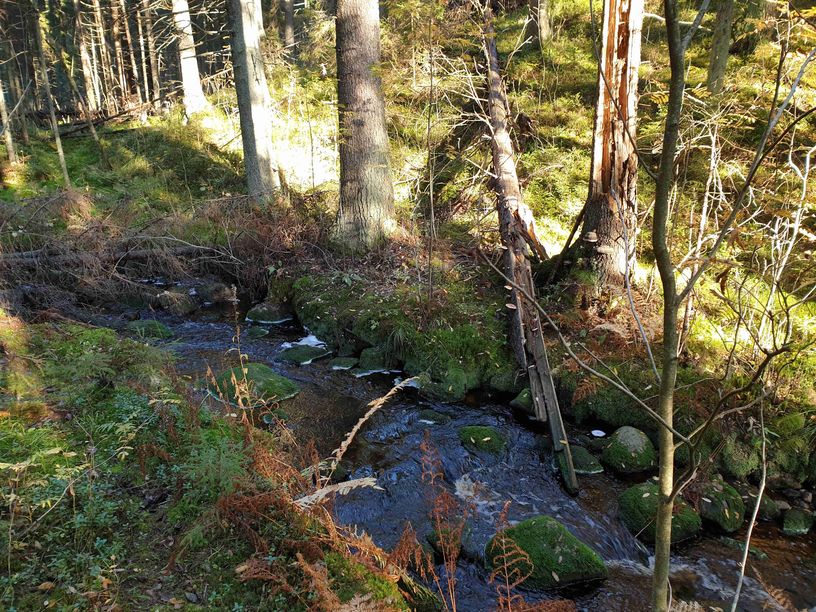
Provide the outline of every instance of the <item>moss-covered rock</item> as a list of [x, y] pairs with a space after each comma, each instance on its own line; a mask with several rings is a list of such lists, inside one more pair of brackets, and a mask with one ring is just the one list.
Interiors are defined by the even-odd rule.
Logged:
[[173, 332], [164, 324], [159, 321], [151, 319], [140, 319], [128, 323], [127, 330], [135, 335], [146, 338], [168, 339], [173, 337]]
[[716, 479], [703, 486], [700, 502], [700, 509], [701, 517], [708, 523], [723, 531], [730, 533], [739, 529], [743, 524], [745, 509], [745, 505], [739, 492], [733, 487], [720, 479]]
[[571, 444], [570, 448], [573, 461], [573, 466], [576, 474], [583, 475], [590, 475], [602, 473], [604, 471], [602, 465], [595, 456], [584, 447]]
[[[330, 585], [343, 604], [352, 600], [355, 596], [368, 594], [373, 601], [380, 603], [383, 609], [402, 610], [410, 610], [396, 584], [385, 577], [375, 573], [364, 565], [334, 551], [325, 554], [324, 560], [328, 574]], [[375, 602], [374, 608], [379, 609]]]
[[215, 395], [235, 404], [239, 394], [248, 391], [251, 401], [262, 401], [266, 402], [286, 400], [298, 394], [300, 390], [297, 384], [287, 378], [276, 373], [267, 365], [259, 363], [249, 363], [242, 367], [238, 366], [227, 370], [216, 377], [215, 384], [210, 383], [209, 391]]
[[363, 350], [360, 354], [358, 368], [363, 371], [384, 371], [392, 369], [395, 364], [392, 356], [388, 354], [384, 348], [380, 347], [371, 347]]
[[338, 357], [333, 359], [328, 362], [329, 367], [333, 370], [349, 370], [353, 368], [358, 365], [359, 361], [356, 357]]
[[172, 291], [164, 291], [153, 297], [152, 304], [178, 316], [186, 316], [196, 311], [199, 307], [197, 302], [187, 293]]
[[501, 368], [490, 376], [489, 381], [490, 388], [496, 391], [504, 393], [517, 393], [522, 391], [527, 382], [527, 377], [515, 367], [506, 366]]
[[[758, 519], [766, 521], [772, 521], [777, 519], [781, 516], [781, 511], [777, 503], [770, 496], [767, 490], [765, 490], [762, 497], [758, 514]], [[756, 502], [758, 491], [756, 487], [743, 483], [737, 483], [733, 486], [740, 494], [744, 503], [746, 514], [750, 516], [752, 513]]]
[[644, 432], [629, 426], [624, 426], [614, 432], [602, 454], [601, 461], [616, 472], [625, 474], [642, 472], [653, 468], [656, 463], [656, 452], [653, 444]]
[[263, 338], [269, 335], [269, 330], [261, 326], [251, 326], [244, 332], [244, 336], [249, 339], [252, 340]]
[[[741, 551], [745, 551], [745, 543], [726, 536], [722, 536], [718, 540], [730, 548]], [[769, 555], [759, 548], [754, 546], [749, 546], [749, 554], [753, 557], [759, 560], [767, 560]]]
[[266, 324], [280, 324], [294, 320], [294, 313], [289, 305], [275, 302], [263, 302], [252, 307], [246, 314], [246, 320], [252, 322]]
[[814, 519], [813, 514], [806, 510], [801, 508], [791, 508], [785, 512], [783, 522], [783, 532], [787, 535], [791, 536], [806, 535], [810, 530]]
[[462, 443], [468, 450], [496, 454], [502, 453], [506, 447], [507, 441], [503, 434], [494, 428], [489, 426], [467, 426], [460, 429], [458, 433]]
[[[655, 517], [656, 519], [659, 491], [657, 485], [652, 482], [648, 482], [631, 487], [622, 493], [618, 499], [620, 518], [629, 531], [645, 542], [654, 544], [656, 532]], [[696, 536], [701, 528], [701, 517], [684, 500], [678, 499], [674, 505], [674, 511], [672, 519], [672, 543], [682, 542]]]
[[295, 345], [283, 350], [277, 357], [278, 360], [288, 363], [299, 365], [307, 365], [316, 360], [329, 356], [332, 353], [324, 346]]
[[532, 394], [529, 388], [525, 388], [510, 402], [510, 406], [529, 414], [533, 414], [534, 410]]
[[529, 577], [522, 583], [524, 588], [543, 590], [565, 587], [571, 585], [602, 580], [607, 577], [607, 570], [601, 557], [588, 546], [573, 535], [556, 520], [548, 516], [536, 516], [507, 529], [490, 540], [485, 550], [487, 566], [491, 569], [501, 564], [504, 555], [510, 551], [508, 539], [530, 556], [531, 567], [521, 568], [525, 573], [530, 572]]
[[720, 466], [724, 474], [733, 479], [740, 480], [744, 480], [752, 473], [759, 469], [761, 465], [761, 458], [759, 450], [748, 443], [741, 440], [732, 433], [726, 440], [724, 445], [720, 454]]

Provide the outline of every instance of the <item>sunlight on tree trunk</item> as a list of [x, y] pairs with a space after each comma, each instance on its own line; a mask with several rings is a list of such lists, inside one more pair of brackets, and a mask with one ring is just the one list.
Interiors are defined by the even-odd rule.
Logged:
[[728, 59], [734, 13], [734, 0], [721, 0], [716, 19], [713, 36], [711, 50], [707, 81], [707, 87], [710, 92], [716, 94], [721, 92]]
[[177, 34], [181, 77], [182, 81], [185, 110], [189, 118], [197, 112], [205, 111], [209, 106], [202, 89], [191, 19], [187, 0], [173, 0], [173, 15]]
[[340, 245], [354, 251], [365, 251], [379, 243], [392, 231], [394, 224], [394, 201], [384, 103], [379, 74], [380, 44], [379, 7], [377, 0], [339, 0], [337, 6], [337, 66], [340, 139], [339, 149], [340, 165], [340, 206], [335, 237]]
[[2, 122], [1, 130], [2, 128], [5, 142], [7, 155], [10, 163], [17, 163], [17, 158], [14, 146], [9, 115], [6, 102], [5, 93], [6, 88], [4, 82], [0, 78], [0, 118]]
[[280, 184], [273, 141], [270, 95], [265, 74], [260, 42], [263, 25], [258, 2], [254, 0], [229, 0], [228, 8], [232, 25], [232, 36], [231, 41], [242, 138], [249, 196], [262, 198], [280, 190]]
[[294, 0], [282, 0], [284, 19], [284, 44], [286, 51], [289, 55], [294, 55], [295, 45], [294, 18]]
[[638, 157], [636, 147], [638, 69], [640, 65], [641, 35], [644, 8], [643, 0], [605, 0], [594, 134], [590, 185], [581, 237], [588, 252], [592, 268], [598, 274], [598, 286], [603, 287], [622, 283], [628, 265], [634, 262], [637, 225], [637, 177]]
[[527, 27], [525, 35], [535, 45], [539, 45], [551, 39], [552, 33], [549, 0], [529, 0], [529, 10]]

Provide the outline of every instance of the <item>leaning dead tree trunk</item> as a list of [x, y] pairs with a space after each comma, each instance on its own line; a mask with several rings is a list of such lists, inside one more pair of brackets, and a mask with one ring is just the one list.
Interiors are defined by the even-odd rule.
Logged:
[[598, 86], [590, 186], [585, 210], [582, 237], [592, 268], [598, 276], [598, 286], [603, 287], [622, 283], [627, 270], [634, 261], [637, 220], [637, 175], [638, 159], [635, 139], [638, 77], [644, 4], [642, 0], [605, 0], [601, 52], [599, 60]]
[[[504, 247], [504, 266], [506, 276], [533, 298], [535, 291], [531, 267], [526, 255], [528, 242], [534, 235], [534, 229], [524, 219], [532, 219], [532, 214], [522, 199], [514, 158], [513, 147], [508, 128], [507, 101], [501, 77], [491, 13], [489, 6], [485, 10], [484, 44], [488, 68], [488, 106], [492, 136], [492, 153], [501, 237]], [[538, 311], [525, 303], [523, 295], [513, 287], [511, 310], [511, 339], [516, 359], [528, 376], [536, 418], [543, 422], [549, 422], [554, 451], [567, 489], [576, 494], [578, 487], [569, 446], [560, 413]]]

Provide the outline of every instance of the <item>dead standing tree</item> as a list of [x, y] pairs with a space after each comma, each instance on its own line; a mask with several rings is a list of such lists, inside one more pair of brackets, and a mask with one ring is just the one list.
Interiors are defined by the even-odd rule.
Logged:
[[526, 255], [528, 245], [543, 258], [547, 254], [536, 235], [532, 212], [523, 202], [515, 165], [513, 146], [508, 127], [509, 121], [506, 96], [502, 82], [492, 20], [492, 12], [488, 4], [484, 10], [485, 24], [483, 38], [487, 63], [488, 109], [490, 119], [493, 166], [500, 229], [504, 250], [504, 272], [516, 285], [512, 290], [512, 303], [507, 305], [511, 312], [511, 340], [517, 362], [528, 375], [536, 418], [550, 425], [553, 447], [567, 490], [577, 494], [578, 487], [569, 446], [561, 417], [538, 312], [524, 301], [524, 296], [517, 287], [534, 298], [535, 290], [530, 262]]

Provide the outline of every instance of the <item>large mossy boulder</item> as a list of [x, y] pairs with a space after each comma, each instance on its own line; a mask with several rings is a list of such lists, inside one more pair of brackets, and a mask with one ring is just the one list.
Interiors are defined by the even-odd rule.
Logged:
[[[651, 544], [655, 542], [656, 530], [655, 519], [656, 519], [659, 491], [657, 485], [652, 482], [648, 482], [631, 487], [622, 493], [618, 499], [620, 518], [629, 531], [645, 542]], [[672, 543], [677, 543], [695, 537], [702, 527], [701, 517], [683, 499], [677, 499], [674, 505], [674, 513], [672, 519]]]
[[293, 397], [300, 392], [299, 386], [289, 379], [274, 372], [269, 366], [259, 363], [249, 363], [242, 366], [237, 366], [222, 373], [217, 376], [213, 385], [212, 381], [209, 386], [209, 392], [231, 403], [237, 403], [239, 394], [249, 393], [250, 402], [254, 404], [258, 401], [268, 402], [285, 400]]
[[263, 324], [274, 324], [278, 325], [290, 321], [294, 320], [294, 313], [289, 305], [273, 302], [263, 302], [252, 307], [246, 314], [246, 320], [251, 322]]
[[507, 445], [507, 441], [504, 435], [494, 428], [489, 426], [465, 426], [460, 429], [458, 433], [462, 443], [468, 450], [478, 452], [483, 452], [497, 455], [502, 453]]
[[745, 505], [739, 492], [733, 487], [720, 479], [716, 479], [703, 486], [700, 502], [700, 512], [703, 519], [712, 526], [727, 533], [734, 532], [742, 526], [745, 512]]
[[521, 584], [524, 589], [546, 590], [602, 580], [607, 577], [607, 569], [601, 557], [592, 549], [573, 535], [561, 524], [551, 517], [542, 515], [524, 521], [503, 531], [492, 538], [485, 549], [486, 561], [489, 568], [493, 569], [501, 565], [508, 554], [512, 557], [512, 550], [515, 545], [529, 555], [531, 566], [518, 568], [530, 576]]
[[140, 319], [128, 323], [127, 328], [128, 331], [140, 337], [147, 338], [169, 339], [173, 337], [173, 332], [164, 324], [159, 321], [151, 319]]
[[618, 473], [627, 474], [643, 472], [652, 469], [656, 463], [656, 452], [653, 444], [645, 433], [633, 427], [625, 426], [615, 430], [601, 456], [603, 463]]
[[761, 457], [758, 449], [746, 442], [739, 439], [733, 434], [727, 438], [720, 454], [720, 467], [724, 475], [732, 479], [739, 480], [745, 480], [752, 473], [759, 469], [761, 465]]
[[331, 355], [331, 352], [324, 346], [299, 345], [295, 345], [285, 349], [278, 355], [277, 359], [284, 362], [299, 365], [306, 365], [310, 364], [314, 361]]
[[791, 508], [785, 512], [783, 523], [783, 532], [787, 535], [791, 536], [806, 535], [810, 530], [814, 521], [813, 513], [801, 508]]

